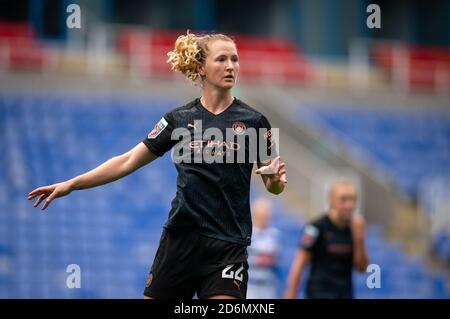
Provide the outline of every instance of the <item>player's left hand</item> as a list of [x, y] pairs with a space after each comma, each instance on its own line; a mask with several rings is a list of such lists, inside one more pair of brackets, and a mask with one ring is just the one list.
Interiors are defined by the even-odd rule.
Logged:
[[287, 183], [286, 174], [285, 162], [281, 160], [280, 156], [277, 156], [277, 157], [273, 159], [270, 163], [270, 164], [263, 166], [259, 168], [255, 171], [256, 174], [267, 175], [269, 178], [274, 179], [281, 182], [285, 184]]

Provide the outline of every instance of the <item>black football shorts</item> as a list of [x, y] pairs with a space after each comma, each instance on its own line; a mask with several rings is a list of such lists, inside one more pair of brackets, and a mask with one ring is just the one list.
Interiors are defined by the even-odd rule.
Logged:
[[246, 299], [246, 294], [248, 278], [247, 246], [207, 237], [196, 232], [190, 231], [169, 229], [165, 228], [162, 233], [159, 246], [147, 280], [144, 295], [150, 297], [161, 299], [184, 299], [193, 298], [195, 294], [202, 299], [217, 295], [227, 295], [242, 299]]

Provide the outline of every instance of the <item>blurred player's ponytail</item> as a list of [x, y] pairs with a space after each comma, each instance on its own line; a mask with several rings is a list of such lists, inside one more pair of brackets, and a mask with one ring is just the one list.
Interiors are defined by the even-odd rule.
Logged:
[[208, 43], [213, 40], [221, 40], [235, 42], [229, 37], [222, 34], [208, 34], [199, 36], [189, 32], [189, 29], [186, 35], [180, 35], [177, 39], [173, 50], [166, 54], [170, 58], [166, 61], [172, 65], [172, 70], [177, 70], [183, 74], [196, 85], [197, 81], [201, 77], [198, 71], [198, 67], [204, 63], [208, 53]]

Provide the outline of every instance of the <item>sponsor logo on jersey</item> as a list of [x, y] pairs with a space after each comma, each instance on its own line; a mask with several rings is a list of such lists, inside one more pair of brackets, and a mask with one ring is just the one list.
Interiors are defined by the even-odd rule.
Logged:
[[352, 245], [348, 244], [344, 244], [335, 243], [327, 245], [327, 250], [330, 254], [343, 255], [348, 255], [353, 253], [353, 249]]
[[238, 143], [225, 141], [213, 140], [192, 140], [189, 145], [191, 149], [201, 148], [205, 147], [210, 148], [223, 148], [227, 150], [238, 150], [240, 149], [240, 145]]
[[[172, 152], [172, 160], [176, 163], [199, 163], [203, 162], [212, 163], [252, 163], [256, 161], [263, 163], [265, 162], [269, 163], [274, 154], [278, 153], [278, 150], [273, 151], [272, 146], [277, 147], [278, 132], [276, 128], [269, 132], [266, 128], [245, 127], [247, 126], [241, 121], [232, 122], [231, 127], [222, 128], [218, 127], [208, 127], [203, 131], [202, 120], [195, 120], [191, 119], [185, 122], [181, 127], [175, 127], [171, 133], [171, 141], [178, 141], [174, 146]], [[158, 124], [150, 135], [155, 136], [166, 126], [163, 122], [160, 128]]]

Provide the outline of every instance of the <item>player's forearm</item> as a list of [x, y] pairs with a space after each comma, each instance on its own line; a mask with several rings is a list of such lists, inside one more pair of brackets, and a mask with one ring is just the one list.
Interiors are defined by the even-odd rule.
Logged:
[[369, 262], [367, 253], [365, 245], [364, 238], [360, 238], [355, 240], [354, 245], [354, 265], [357, 270], [361, 272], [365, 271], [367, 268]]
[[76, 177], [68, 181], [69, 184], [72, 190], [78, 190], [91, 188], [109, 183], [119, 179], [129, 174], [133, 171], [131, 167], [127, 164], [130, 155], [126, 153], [112, 158], [102, 164], [94, 169]]
[[297, 263], [295, 264], [294, 264], [289, 274], [288, 279], [287, 287], [286, 291], [288, 299], [289, 298], [295, 298], [297, 294], [298, 289], [302, 274], [303, 270], [303, 267], [297, 264]]
[[299, 285], [303, 272], [306, 263], [305, 254], [301, 251], [299, 251], [295, 257], [291, 267], [291, 269], [289, 273], [288, 278], [286, 293], [286, 297], [289, 298], [296, 298]]
[[368, 257], [365, 245], [365, 222], [363, 216], [359, 214], [353, 216], [351, 223], [351, 228], [353, 240], [354, 249], [353, 262], [356, 269], [361, 272], [365, 271], [368, 265]]

